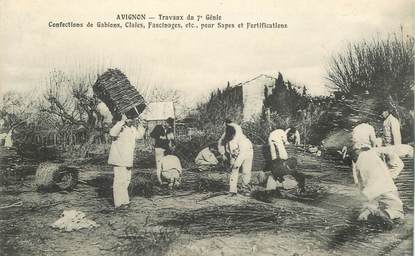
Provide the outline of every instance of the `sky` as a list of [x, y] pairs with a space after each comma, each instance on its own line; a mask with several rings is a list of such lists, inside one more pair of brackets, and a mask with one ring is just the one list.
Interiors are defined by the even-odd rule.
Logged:
[[[70, 1], [52, 0], [0, 0], [0, 93], [10, 90], [27, 91], [36, 91], [46, 79], [52, 70], [60, 70], [68, 74], [94, 74], [111, 67], [119, 67], [137, 87], [160, 87], [173, 88], [183, 91], [190, 97], [204, 95], [215, 88], [224, 87], [228, 81], [233, 85], [253, 78], [261, 74], [276, 76], [279, 71], [288, 79], [300, 85], [306, 85], [312, 94], [327, 94], [325, 74], [328, 61], [333, 55], [342, 51], [348, 43], [401, 31], [401, 25], [405, 34], [412, 33], [413, 15], [413, 4], [411, 0], [281, 0], [245, 1], [241, 0], [177, 1], [142, 1], [74, 0]], [[223, 23], [255, 22], [259, 21], [284, 23], [288, 25], [288, 29], [236, 30], [194, 30], [188, 31], [85, 28], [72, 28], [60, 29], [47, 27], [49, 22], [69, 21], [80, 22], [116, 22], [116, 14], [144, 13], [148, 16], [169, 15], [221, 15]]]

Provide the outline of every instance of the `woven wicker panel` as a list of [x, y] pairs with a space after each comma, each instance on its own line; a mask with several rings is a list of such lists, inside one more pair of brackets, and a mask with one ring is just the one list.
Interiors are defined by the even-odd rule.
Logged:
[[117, 69], [109, 69], [105, 72], [99, 76], [97, 80], [93, 86], [93, 90], [96, 95], [101, 100], [107, 105], [113, 115], [114, 116], [123, 113], [127, 113], [130, 117], [134, 117], [141, 113], [145, 108], [145, 103], [144, 99], [137, 90], [134, 86], [133, 87], [124, 73]]
[[259, 171], [264, 170], [265, 167], [268, 160], [269, 162], [270, 158], [269, 147], [268, 145], [253, 145], [253, 159], [252, 170], [255, 171]]
[[405, 157], [401, 159], [404, 163], [404, 168], [397, 178], [395, 179], [395, 183], [399, 191], [401, 200], [403, 201], [404, 205], [408, 206], [409, 207], [413, 207], [414, 182], [414, 159], [411, 157]]

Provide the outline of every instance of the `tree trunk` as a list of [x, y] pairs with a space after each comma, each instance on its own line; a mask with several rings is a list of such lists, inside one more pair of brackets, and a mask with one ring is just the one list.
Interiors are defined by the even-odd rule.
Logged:
[[91, 149], [94, 143], [95, 139], [99, 137], [100, 135], [100, 133], [96, 131], [87, 131], [86, 133], [87, 139], [86, 137], [86, 141], [82, 146], [80, 152], [80, 157], [85, 158]]

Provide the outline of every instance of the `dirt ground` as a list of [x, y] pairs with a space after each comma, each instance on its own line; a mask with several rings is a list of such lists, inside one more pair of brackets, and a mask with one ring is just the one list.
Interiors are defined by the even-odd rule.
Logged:
[[[208, 193], [192, 191], [177, 191], [164, 195], [157, 195], [150, 198], [133, 196], [129, 210], [113, 211], [111, 199], [111, 182], [102, 183], [112, 177], [111, 169], [103, 162], [77, 164], [81, 170], [80, 177], [82, 181], [73, 192], [39, 193], [34, 186], [34, 176], [38, 162], [23, 160], [17, 157], [14, 150], [0, 148], [0, 245], [0, 255], [174, 255], [368, 255], [412, 255], [413, 241], [413, 210], [406, 209], [406, 221], [387, 230], [377, 230], [357, 225], [353, 220], [356, 211], [362, 202], [358, 192], [354, 186], [349, 168], [337, 162], [326, 160], [302, 153], [297, 155], [302, 170], [326, 189], [327, 193], [318, 200], [303, 202], [286, 199], [275, 199], [269, 204], [241, 195], [234, 197], [223, 195], [207, 198]], [[176, 226], [162, 226], [163, 221], [172, 217], [172, 212], [186, 212], [218, 206], [243, 205], [249, 204], [272, 206], [292, 212], [279, 223], [268, 223], [261, 230], [249, 232], [245, 228], [222, 234], [209, 234], [208, 226], [202, 233], [192, 232], [191, 221], [187, 230]], [[65, 232], [51, 228], [50, 225], [58, 219], [63, 211], [68, 209], [75, 209], [83, 212], [101, 226], [96, 229]], [[14, 207], [5, 207], [20, 201], [23, 202]], [[217, 221], [206, 219], [206, 223]]]

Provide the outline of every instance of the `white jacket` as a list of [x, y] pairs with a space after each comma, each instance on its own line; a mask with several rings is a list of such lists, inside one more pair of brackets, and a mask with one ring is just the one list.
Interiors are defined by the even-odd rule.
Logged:
[[384, 120], [383, 124], [384, 128], [384, 134], [385, 144], [390, 145], [397, 145], [401, 144], [401, 139], [400, 124], [398, 119], [396, 118], [391, 114]]
[[225, 152], [229, 153], [230, 157], [230, 164], [235, 168], [240, 167], [245, 159], [252, 158], [253, 154], [253, 147], [251, 141], [244, 135], [240, 126], [234, 123], [231, 123], [230, 126], [234, 127], [235, 131], [235, 135], [233, 139], [225, 145], [222, 145], [222, 140], [224, 136], [223, 135], [219, 141], [219, 152]]
[[376, 134], [374, 128], [370, 125], [366, 123], [363, 123], [358, 125], [353, 129], [352, 136], [353, 148], [356, 149], [365, 148], [363, 147], [371, 148], [375, 146], [376, 142]]
[[133, 163], [135, 144], [136, 140], [143, 138], [145, 131], [144, 127], [140, 126], [136, 128], [137, 127], [129, 127], [125, 125], [123, 121], [119, 121], [114, 125], [110, 131], [110, 135], [116, 138], [112, 143], [109, 155], [108, 164], [119, 166], [128, 167], [132, 167]]
[[388, 192], [397, 191], [396, 187], [391, 176], [391, 173], [384, 161], [378, 156], [378, 152], [373, 149], [368, 150], [360, 153], [357, 161], [353, 168], [354, 176], [362, 194], [370, 201], [383, 194]]
[[273, 160], [277, 158], [277, 153], [275, 147], [275, 145], [278, 149], [279, 157], [282, 159], [287, 159], [288, 155], [285, 149], [285, 144], [289, 144], [288, 140], [287, 139], [287, 133], [289, 129], [285, 131], [281, 129], [277, 129], [270, 133], [269, 137], [268, 138], [268, 142], [270, 146], [270, 152], [272, 161]]
[[272, 131], [269, 136], [269, 142], [272, 143], [280, 143], [289, 144], [287, 138], [287, 132], [290, 130], [285, 131], [281, 129], [277, 129], [277, 130]]
[[207, 147], [198, 153], [198, 154], [195, 160], [195, 163], [198, 165], [214, 165], [218, 164], [218, 161], [214, 154], [210, 151], [209, 147]]

